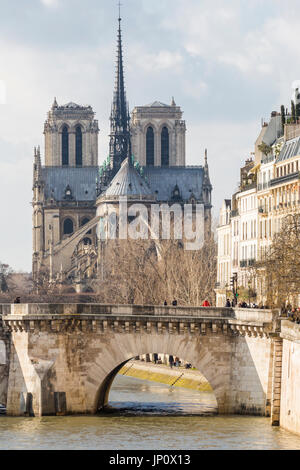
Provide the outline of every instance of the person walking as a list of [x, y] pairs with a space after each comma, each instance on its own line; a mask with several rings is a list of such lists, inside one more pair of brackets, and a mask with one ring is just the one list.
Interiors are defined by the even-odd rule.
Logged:
[[169, 358], [169, 362], [171, 370], [173, 367], [174, 362], [174, 358], [173, 355], [170, 355]]
[[211, 305], [207, 299], [203, 302], [202, 307], [210, 307]]
[[166, 300], [165, 299], [164, 306], [167, 306], [168, 304]]
[[178, 304], [177, 300], [174, 300], [172, 304], [173, 306], [177, 306]]
[[229, 308], [231, 307], [231, 303], [229, 299], [227, 299], [226, 304], [227, 305], [224, 307]]

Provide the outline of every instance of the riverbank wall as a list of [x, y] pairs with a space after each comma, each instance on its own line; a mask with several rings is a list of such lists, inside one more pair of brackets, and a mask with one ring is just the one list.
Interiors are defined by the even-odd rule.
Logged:
[[146, 363], [139, 361], [130, 361], [120, 370], [119, 374], [141, 379], [165, 384], [170, 386], [179, 387], [205, 392], [213, 392], [212, 388], [203, 375], [199, 371], [195, 370], [186, 369], [179, 367], [173, 367], [172, 370], [169, 366], [151, 363]]
[[300, 325], [284, 320], [281, 324], [282, 352], [281, 396], [280, 411], [280, 425], [286, 430], [291, 431], [300, 435]]

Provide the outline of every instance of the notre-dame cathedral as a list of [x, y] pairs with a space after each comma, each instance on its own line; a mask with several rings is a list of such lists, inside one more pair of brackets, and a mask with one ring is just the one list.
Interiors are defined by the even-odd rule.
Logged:
[[99, 256], [99, 225], [102, 214], [122, 196], [126, 196], [132, 201], [145, 201], [171, 205], [175, 203], [203, 205], [203, 229], [206, 237], [210, 236], [211, 224], [211, 186], [206, 153], [204, 166], [186, 166], [186, 126], [181, 108], [173, 100], [169, 105], [156, 101], [148, 105], [135, 107], [130, 115], [125, 91], [121, 31], [121, 18], [119, 18], [117, 49], [117, 68], [110, 123], [109, 157], [102, 165], [98, 166], [98, 145], [99, 127], [92, 106], [82, 106], [72, 102], [60, 106], [55, 98], [44, 126], [45, 145], [44, 166], [39, 146], [34, 152], [33, 193], [33, 277], [36, 281], [42, 272], [48, 272], [50, 282], [59, 279], [61, 283], [75, 283], [78, 291], [84, 290], [88, 280], [97, 276]]

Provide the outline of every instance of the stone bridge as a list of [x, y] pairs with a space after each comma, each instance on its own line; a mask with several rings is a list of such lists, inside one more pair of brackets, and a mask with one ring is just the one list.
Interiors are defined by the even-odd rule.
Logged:
[[37, 416], [65, 414], [94, 414], [106, 406], [111, 385], [116, 375], [126, 362], [137, 356], [155, 352], [178, 356], [191, 363], [207, 378], [214, 392], [218, 405], [218, 411], [222, 414], [246, 414], [271, 416], [274, 424], [279, 421], [280, 379], [282, 346], [279, 329], [278, 313], [272, 311], [237, 309], [102, 305], [92, 304], [23, 304], [17, 305], [0, 305], [0, 337], [6, 349], [6, 357], [0, 378], [0, 402], [5, 402], [8, 415], [18, 416], [31, 415]]

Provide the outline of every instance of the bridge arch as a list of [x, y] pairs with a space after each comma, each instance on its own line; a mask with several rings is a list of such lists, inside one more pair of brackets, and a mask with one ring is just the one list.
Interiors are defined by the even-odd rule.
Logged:
[[[127, 335], [118, 334], [109, 340], [107, 349], [100, 354], [88, 371], [87, 380], [89, 384], [90, 402], [88, 407], [95, 413], [107, 406], [111, 386], [117, 374], [127, 362], [137, 357], [157, 351], [161, 354], [171, 354], [182, 358], [191, 363], [197, 368], [210, 384], [216, 399], [219, 413], [227, 413], [227, 393], [230, 386], [230, 343], [225, 336], [220, 337], [220, 342], [216, 336], [213, 340], [216, 346], [211, 345], [212, 340], [210, 336], [205, 337], [185, 335], [164, 335], [143, 333], [142, 335], [132, 335], [129, 339]], [[221, 354], [218, 350], [223, 350]]]

